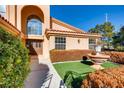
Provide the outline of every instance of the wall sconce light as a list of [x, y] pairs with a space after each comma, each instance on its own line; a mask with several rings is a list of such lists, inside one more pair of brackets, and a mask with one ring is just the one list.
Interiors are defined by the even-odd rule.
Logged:
[[78, 43], [80, 43], [80, 39], [78, 39]]

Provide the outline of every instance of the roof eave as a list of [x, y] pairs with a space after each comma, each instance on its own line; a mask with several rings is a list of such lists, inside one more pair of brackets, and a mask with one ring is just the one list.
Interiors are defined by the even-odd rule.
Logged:
[[46, 30], [45, 34], [46, 34], [47, 37], [54, 36], [58, 35], [56, 36], [60, 35], [58, 36], [65, 36], [70, 37], [70, 36], [75, 38], [79, 37], [77, 38], [86, 38], [87, 36], [87, 38], [91, 37], [100, 38], [102, 36], [99, 34], [95, 34], [89, 33], [91, 34], [87, 33], [79, 33], [68, 31], [64, 31], [50, 30]]

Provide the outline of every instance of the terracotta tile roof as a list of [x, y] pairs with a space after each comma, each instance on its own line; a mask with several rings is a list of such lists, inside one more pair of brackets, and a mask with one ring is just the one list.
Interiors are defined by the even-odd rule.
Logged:
[[97, 38], [101, 37], [101, 35], [97, 33], [88, 33], [84, 32], [86, 33], [82, 32], [75, 32], [71, 31], [61, 30], [50, 29], [46, 29], [45, 35], [46, 33], [47, 36], [56, 35], [63, 35], [70, 36], [74, 36], [83, 37], [81, 38], [86, 37], [99, 37]]
[[26, 37], [25, 36], [22, 32], [17, 29], [17, 27], [16, 27], [5, 18], [1, 15], [0, 14], [0, 18], [1, 22], [0, 23], [1, 23], [6, 27], [9, 29], [13, 30], [9, 32], [13, 33], [11, 32], [18, 34], [16, 35], [21, 35], [22, 38]]
[[57, 31], [61, 32], [74, 33], [79, 33], [86, 34], [83, 32], [76, 32], [69, 30], [71, 31], [67, 30], [61, 30], [51, 29], [47, 29], [48, 31], [52, 31], [59, 32]]
[[57, 19], [56, 18], [50, 17], [50, 26], [52, 30], [52, 22], [54, 22], [60, 25], [68, 28], [74, 30], [74, 32], [81, 32], [85, 33], [85, 31], [71, 25]]
[[4, 17], [0, 15], [0, 18], [6, 22], [18, 31], [20, 32], [22, 31], [20, 31], [11, 23], [5, 18]]

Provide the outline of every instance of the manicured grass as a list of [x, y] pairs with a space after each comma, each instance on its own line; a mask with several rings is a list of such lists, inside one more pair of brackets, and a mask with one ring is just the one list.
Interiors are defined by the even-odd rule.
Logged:
[[94, 69], [88, 65], [78, 62], [70, 62], [68, 63], [63, 63], [53, 64], [53, 65], [57, 71], [58, 73], [62, 78], [63, 79], [64, 79], [65, 73], [68, 71], [73, 71], [79, 73], [83, 73], [95, 71], [95, 69]]
[[118, 67], [119, 65], [112, 62], [107, 61], [101, 65], [102, 67], [107, 68]]
[[[53, 65], [58, 73], [65, 82], [65, 85], [69, 88], [77, 88], [81, 87], [82, 81], [87, 77], [85, 76], [89, 73], [86, 72], [94, 72], [95, 70], [94, 68], [90, 67], [92, 65], [87, 65], [83, 63], [79, 62], [67, 62], [69, 63], [64, 62], [66, 63], [61, 63], [53, 64]], [[105, 62], [100, 66], [103, 66], [105, 70], [107, 68], [117, 67], [120, 65], [107, 61]]]

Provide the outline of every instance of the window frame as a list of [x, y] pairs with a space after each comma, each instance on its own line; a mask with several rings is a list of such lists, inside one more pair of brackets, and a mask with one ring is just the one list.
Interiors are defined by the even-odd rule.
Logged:
[[94, 38], [89, 38], [89, 49], [95, 50], [96, 46], [96, 39]]
[[66, 48], [66, 37], [56, 36], [55, 39], [55, 49], [60, 50], [65, 50]]
[[[27, 35], [42, 35], [42, 21], [36, 18], [31, 18], [27, 20]], [[32, 27], [34, 26], [35, 28]], [[33, 24], [33, 22], [34, 22], [34, 23]], [[37, 27], [35, 27], [35, 26], [36, 26]], [[29, 30], [29, 28], [30, 28], [30, 29]]]

